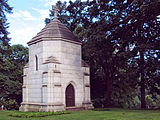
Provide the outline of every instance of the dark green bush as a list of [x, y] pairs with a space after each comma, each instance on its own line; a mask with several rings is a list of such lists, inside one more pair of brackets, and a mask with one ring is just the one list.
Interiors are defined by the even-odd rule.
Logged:
[[94, 108], [104, 108], [105, 104], [105, 98], [95, 98], [97, 99], [93, 99], [92, 101]]
[[15, 99], [13, 99], [7, 100], [3, 98], [3, 99], [0, 100], [0, 106], [3, 105], [4, 105], [4, 107], [8, 110], [14, 110], [19, 108], [19, 106]]
[[24, 118], [37, 117], [43, 117], [47, 116], [56, 115], [68, 114], [71, 112], [65, 111], [60, 111], [56, 112], [15, 112], [11, 114], [9, 114], [9, 116], [16, 117]]

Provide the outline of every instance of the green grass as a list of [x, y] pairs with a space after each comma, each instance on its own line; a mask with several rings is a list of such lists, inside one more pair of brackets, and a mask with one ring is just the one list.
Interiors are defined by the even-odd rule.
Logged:
[[14, 111], [14, 113], [7, 114], [12, 117], [26, 118], [35, 117], [42, 117], [56, 115], [69, 114], [71, 113], [67, 111], [50, 112], [24, 112]]
[[18, 111], [0, 111], [0, 120], [160, 120], [160, 111], [158, 110], [134, 110], [116, 109], [106, 109], [106, 111], [101, 110], [97, 111], [82, 111], [72, 112], [71, 114], [55, 115], [43, 117], [39, 117], [25, 118], [12, 117], [8, 115], [16, 112]]

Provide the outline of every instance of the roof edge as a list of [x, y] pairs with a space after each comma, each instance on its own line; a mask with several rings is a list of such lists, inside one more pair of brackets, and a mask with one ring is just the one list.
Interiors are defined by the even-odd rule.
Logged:
[[[76, 44], [82, 45], [82, 42], [79, 42], [66, 39], [62, 38], [58, 38], [48, 37], [44, 37], [34, 40], [30, 41], [27, 43], [28, 45], [29, 46], [33, 44], [35, 44], [42, 41], [64, 41]], [[46, 39], [42, 39], [44, 38], [45, 38]]]

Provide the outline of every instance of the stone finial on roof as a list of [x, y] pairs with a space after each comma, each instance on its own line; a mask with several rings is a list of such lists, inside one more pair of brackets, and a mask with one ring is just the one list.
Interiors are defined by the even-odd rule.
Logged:
[[52, 8], [54, 12], [54, 18], [57, 18], [57, 14], [59, 10], [57, 6], [52, 6]]
[[43, 41], [54, 40], [52, 41], [57, 40], [62, 40], [68, 42], [76, 43], [77, 44], [81, 44], [81, 42], [68, 28], [57, 19], [57, 16], [58, 10], [57, 6], [52, 6], [54, 11], [54, 19], [48, 24], [34, 37], [27, 43], [29, 46], [38, 42]]

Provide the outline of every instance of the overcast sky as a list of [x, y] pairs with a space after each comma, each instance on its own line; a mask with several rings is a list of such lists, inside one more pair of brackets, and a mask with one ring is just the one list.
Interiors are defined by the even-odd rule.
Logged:
[[[11, 40], [11, 42], [10, 40], [11, 45], [16, 44], [22, 44], [25, 46], [27, 46], [27, 42], [29, 41], [45, 26], [45, 21], [44, 23], [45, 18], [49, 17], [49, 9], [51, 9], [51, 5], [56, 5], [54, 4], [58, 1], [56, 0], [9, 0], [8, 2], [11, 7], [13, 7], [13, 14], [8, 14], [7, 17], [9, 25], [8, 31], [10, 32], [9, 38], [10, 36]], [[62, 2], [65, 0], [61, 0]], [[64, 1], [68, 1], [70, 0], [66, 0]]]

